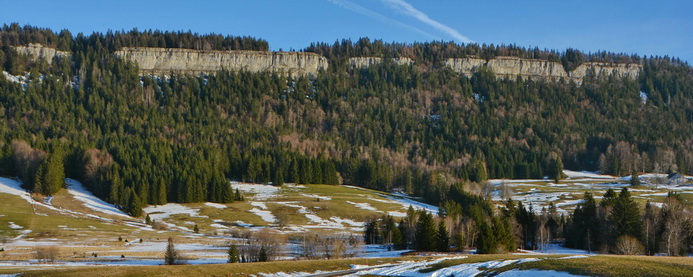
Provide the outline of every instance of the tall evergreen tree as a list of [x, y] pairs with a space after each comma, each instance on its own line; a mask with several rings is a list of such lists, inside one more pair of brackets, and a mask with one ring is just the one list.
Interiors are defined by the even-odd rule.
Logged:
[[449, 251], [450, 243], [450, 238], [444, 220], [440, 220], [438, 225], [437, 236], [436, 235], [437, 240], [436, 243], [437, 247], [437, 251], [445, 252]]
[[435, 223], [431, 214], [427, 212], [423, 211], [419, 215], [418, 221], [416, 225], [416, 250], [421, 251], [433, 251], [437, 249], [437, 243], [436, 234], [437, 232]]

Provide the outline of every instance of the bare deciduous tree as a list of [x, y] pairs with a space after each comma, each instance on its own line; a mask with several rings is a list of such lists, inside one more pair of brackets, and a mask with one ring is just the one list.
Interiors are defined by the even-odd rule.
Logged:
[[40, 262], [52, 262], [56, 261], [59, 255], [59, 248], [56, 246], [50, 245], [52, 246], [37, 246], [35, 249], [35, 258]]
[[622, 235], [624, 236], [619, 236], [616, 240], [615, 245], [615, 249], [614, 249], [617, 254], [626, 255], [638, 255], [644, 253], [644, 247], [641, 242], [637, 239], [633, 237], [626, 235]]

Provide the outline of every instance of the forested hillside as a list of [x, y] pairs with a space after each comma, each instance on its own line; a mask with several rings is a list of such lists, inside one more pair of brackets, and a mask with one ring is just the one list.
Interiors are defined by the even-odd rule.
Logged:
[[[49, 195], [62, 184], [45, 171], [64, 171], [67, 176], [84, 181], [96, 195], [138, 214], [142, 205], [171, 202], [234, 201], [226, 178], [242, 179], [255, 182], [349, 184], [384, 190], [398, 188], [424, 197], [431, 203], [443, 202], [451, 189], [475, 192], [475, 184], [490, 178], [528, 178], [559, 177], [561, 167], [623, 175], [636, 171], [693, 173], [693, 69], [681, 60], [667, 57], [642, 57], [604, 52], [587, 54], [571, 49], [561, 52], [522, 48], [515, 46], [459, 45], [447, 43], [390, 44], [366, 39], [313, 45], [303, 50], [327, 56], [331, 66], [313, 79], [302, 77], [292, 79], [277, 74], [222, 71], [208, 76], [139, 76], [137, 65], [116, 58], [112, 52], [129, 45], [217, 50], [268, 50], [267, 42], [256, 38], [153, 31], [110, 32], [106, 34], [78, 35], [13, 24], [0, 29], [0, 64], [5, 72], [0, 80], [0, 143], [1, 175], [18, 175], [29, 189]], [[566, 81], [550, 82], [516, 79], [497, 79], [493, 72], [482, 69], [469, 79], [441, 65], [445, 59], [472, 55], [482, 57], [509, 56], [560, 61], [567, 70], [587, 61], [640, 63], [644, 67], [638, 79], [586, 78], [581, 85]], [[71, 56], [42, 62], [17, 53], [12, 46], [37, 43], [70, 52]], [[361, 69], [349, 67], [348, 57], [383, 56], [385, 63]], [[397, 56], [414, 59], [413, 65], [397, 65], [389, 61]]]

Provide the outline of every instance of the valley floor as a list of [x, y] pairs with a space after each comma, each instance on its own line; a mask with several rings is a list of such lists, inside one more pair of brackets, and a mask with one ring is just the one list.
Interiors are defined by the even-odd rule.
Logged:
[[[539, 270], [567, 271], [571, 274], [612, 275], [608, 265], [601, 271], [591, 271], [579, 268], [588, 264], [631, 263], [659, 269], [659, 263], [671, 264], [689, 274], [693, 272], [690, 258], [589, 256], [583, 251], [548, 245], [540, 251], [526, 251], [500, 257], [489, 255], [401, 257], [407, 251], [390, 251], [385, 247], [376, 245], [358, 246], [357, 260], [295, 261], [301, 254], [297, 238], [307, 232], [351, 234], [360, 238], [367, 218], [383, 215], [404, 217], [408, 207], [438, 213], [437, 207], [422, 203], [404, 194], [386, 193], [351, 186], [305, 185], [289, 184], [279, 187], [268, 185], [231, 182], [232, 188], [242, 191], [247, 201], [225, 204], [213, 203], [168, 204], [144, 208], [153, 223], [146, 225], [143, 218], [132, 218], [114, 206], [95, 197], [76, 180], [66, 179], [69, 188], [47, 199], [27, 193], [16, 179], [0, 178], [0, 274], [30, 273], [40, 275], [94, 273], [103, 265], [114, 268], [103, 274], [126, 275], [141, 269], [143, 274], [187, 273], [188, 269], [220, 267], [214, 274], [224, 275], [223, 270], [241, 275], [266, 273], [275, 276], [308, 275], [327, 271], [352, 270], [358, 267], [387, 264], [391, 266], [349, 273], [355, 275], [412, 276], [437, 276], [487, 274], [503, 270], [502, 276], [536, 276]], [[618, 189], [628, 185], [628, 177], [623, 178], [586, 172], [564, 171], [569, 178], [558, 183], [548, 180], [490, 180], [493, 199], [499, 202], [508, 198], [531, 205], [538, 211], [552, 203], [563, 213], [572, 211], [586, 191], [592, 192], [598, 199], [609, 188]], [[269, 267], [250, 264], [226, 265], [228, 245], [245, 243], [248, 235], [266, 229], [275, 230], [288, 238], [278, 259], [292, 262], [276, 261]], [[679, 192], [684, 199], [693, 199], [693, 187], [661, 183], [663, 176], [648, 174], [641, 175], [644, 185], [630, 190], [638, 201], [659, 204], [669, 191]], [[168, 237], [174, 237], [176, 247], [188, 265], [169, 267], [161, 266]], [[52, 247], [58, 251], [55, 262], [48, 263], [38, 262], [36, 255], [38, 249]], [[574, 259], [543, 255], [571, 255]], [[564, 276], [556, 272], [541, 272], [553, 276]], [[223, 264], [210, 267], [205, 264]]]

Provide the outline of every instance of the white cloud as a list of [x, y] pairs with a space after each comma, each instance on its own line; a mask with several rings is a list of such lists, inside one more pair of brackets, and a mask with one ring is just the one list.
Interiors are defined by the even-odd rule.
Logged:
[[326, 0], [329, 2], [337, 6], [366, 16], [388, 24], [397, 26], [402, 27], [421, 34], [426, 36], [430, 38], [439, 38], [434, 35], [412, 26], [390, 18], [359, 5], [349, 1], [345, 0]]
[[460, 33], [456, 30], [435, 20], [431, 18], [426, 14], [417, 9], [410, 4], [403, 0], [380, 0], [385, 3], [392, 8], [404, 14], [415, 18], [420, 21], [437, 29], [451, 36], [455, 40], [459, 42], [468, 43], [472, 43], [473, 41]]

